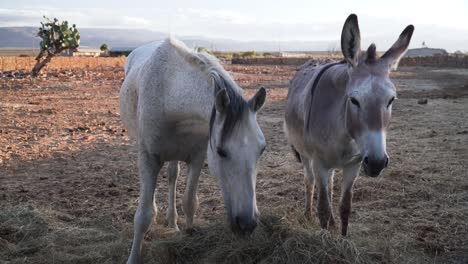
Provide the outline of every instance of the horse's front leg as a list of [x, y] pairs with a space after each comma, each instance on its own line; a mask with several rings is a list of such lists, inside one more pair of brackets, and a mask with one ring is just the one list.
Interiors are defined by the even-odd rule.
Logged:
[[183, 199], [183, 211], [186, 217], [186, 230], [188, 231], [193, 228], [193, 218], [196, 211], [198, 207], [198, 198], [197, 194], [198, 182], [201, 170], [204, 163], [205, 155], [203, 152], [203, 154], [197, 155], [197, 157], [191, 160], [189, 164], [188, 175], [187, 181], [186, 188]]
[[319, 221], [322, 228], [328, 229], [329, 225], [334, 223], [334, 222], [330, 198], [329, 191], [329, 186], [330, 178], [333, 172], [333, 169], [325, 167], [321, 161], [314, 159], [312, 163], [313, 172], [316, 179], [316, 183], [318, 191], [318, 204], [317, 208]]
[[139, 203], [134, 218], [134, 236], [130, 255], [128, 259], [127, 263], [131, 264], [140, 263], [142, 242], [145, 234], [148, 230], [152, 220], [157, 213], [157, 208], [154, 199], [154, 195], [156, 184], [158, 174], [163, 164], [158, 155], [149, 152], [145, 150], [140, 150], [138, 159], [139, 163], [140, 189]]
[[176, 205], [176, 186], [177, 180], [179, 173], [180, 168], [179, 167], [179, 162], [177, 161], [171, 161], [168, 166], [168, 178], [169, 182], [168, 191], [168, 206], [166, 214], [166, 218], [169, 227], [174, 228], [177, 232], [179, 229], [177, 223], [178, 215]]
[[353, 191], [353, 186], [356, 179], [358, 175], [360, 167], [360, 163], [357, 163], [344, 168], [343, 171], [343, 178], [341, 190], [340, 209], [341, 226], [341, 230], [342, 236], [346, 236], [347, 234], [349, 215], [350, 217], [351, 210]]

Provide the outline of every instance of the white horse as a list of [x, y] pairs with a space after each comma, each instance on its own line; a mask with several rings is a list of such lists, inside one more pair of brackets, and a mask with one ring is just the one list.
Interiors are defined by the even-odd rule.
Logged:
[[368, 176], [377, 177], [388, 164], [389, 160], [386, 150], [386, 133], [391, 117], [392, 104], [396, 96], [396, 90], [389, 77], [390, 70], [395, 67], [407, 49], [414, 30], [412, 25], [407, 26], [393, 46], [382, 57], [377, 58], [376, 47], [373, 43], [363, 54], [360, 48], [360, 32], [356, 15], [349, 16], [344, 25], [341, 38], [341, 47], [345, 60], [340, 63], [334, 63], [315, 68], [304, 67], [294, 77], [289, 88], [285, 116], [285, 130], [288, 136], [288, 140], [298, 158], [304, 166], [306, 197], [306, 217], [311, 215], [314, 185], [318, 187], [318, 216], [322, 227], [327, 228], [335, 223], [331, 206], [332, 188], [331, 184], [335, 168], [343, 168], [343, 177], [340, 206], [341, 232], [344, 237], [347, 233], [349, 216], [351, 211], [352, 189], [362, 163], [364, 171]]
[[263, 106], [267, 93], [263, 87], [247, 102], [242, 96], [242, 91], [220, 64], [216, 58], [206, 53], [198, 53], [188, 49], [183, 43], [171, 37], [161, 43], [154, 43], [137, 48], [129, 55], [125, 67], [125, 78], [120, 93], [120, 115], [132, 138], [136, 140], [138, 151], [140, 186], [140, 198], [134, 221], [134, 237], [128, 263], [138, 263], [140, 259], [142, 240], [157, 210], [154, 197], [158, 173], [165, 162], [169, 161], [169, 186], [167, 218], [169, 226], [178, 230], [175, 191], [179, 168], [178, 161], [187, 162], [189, 170], [186, 189], [183, 199], [183, 210], [186, 217], [186, 229], [193, 227], [193, 217], [198, 205], [197, 190], [198, 179], [206, 156], [211, 173], [219, 179], [228, 216], [232, 229], [241, 233], [248, 233], [253, 231], [257, 224], [258, 214], [255, 191], [257, 162], [266, 146], [265, 138], [256, 120], [256, 113]]

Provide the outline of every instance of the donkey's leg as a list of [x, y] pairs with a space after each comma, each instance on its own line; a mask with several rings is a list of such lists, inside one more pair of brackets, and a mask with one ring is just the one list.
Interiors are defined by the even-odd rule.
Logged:
[[353, 192], [353, 186], [356, 179], [359, 173], [360, 163], [358, 163], [351, 166], [344, 168], [343, 173], [343, 178], [341, 190], [340, 208], [341, 226], [341, 232], [343, 236], [347, 236], [348, 222], [349, 216], [351, 212], [351, 208]]
[[152, 220], [156, 213], [157, 208], [156, 208], [154, 200], [154, 195], [156, 184], [158, 174], [163, 164], [160, 160], [159, 156], [148, 152], [149, 151], [139, 151], [139, 165], [140, 189], [139, 204], [134, 219], [134, 234], [131, 252], [127, 263], [139, 263], [140, 261], [142, 241], [150, 225]]
[[198, 207], [198, 199], [197, 192], [198, 182], [201, 170], [204, 163], [205, 155], [204, 153], [199, 155], [189, 163], [189, 169], [187, 181], [186, 188], [183, 199], [183, 210], [186, 217], [186, 230], [191, 230], [193, 227], [193, 219], [195, 212]]
[[318, 204], [317, 209], [321, 227], [327, 229], [329, 225], [330, 219], [333, 217], [330, 203], [328, 191], [328, 187], [329, 179], [332, 173], [332, 169], [326, 168], [323, 165], [319, 160], [313, 159], [312, 166], [313, 172], [316, 178], [318, 191]]
[[329, 201], [331, 213], [331, 215], [329, 219], [329, 227], [334, 227], [335, 225], [335, 223], [333, 211], [333, 198], [334, 174], [334, 170], [331, 170], [331, 172], [329, 178], [329, 185], [328, 189]]
[[177, 214], [176, 203], [176, 186], [177, 180], [179, 173], [179, 162], [177, 161], [171, 161], [168, 166], [169, 185], [168, 188], [168, 206], [166, 214], [166, 218], [169, 227], [173, 228], [178, 231], [179, 229], [177, 224], [178, 212]]
[[310, 160], [306, 158], [301, 156], [302, 163], [304, 167], [304, 172], [305, 194], [305, 214], [306, 218], [310, 218], [313, 212], [313, 199], [315, 184], [315, 180], [314, 175], [312, 171], [311, 162]]

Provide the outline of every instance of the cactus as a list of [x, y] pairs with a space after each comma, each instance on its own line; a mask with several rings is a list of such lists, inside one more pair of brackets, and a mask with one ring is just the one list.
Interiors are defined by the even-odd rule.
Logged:
[[56, 17], [52, 20], [44, 16], [45, 22], [42, 22], [37, 35], [42, 39], [40, 43], [40, 51], [36, 59], [36, 64], [31, 71], [31, 76], [36, 77], [41, 69], [55, 56], [66, 50], [71, 50], [76, 51], [79, 45], [80, 39], [80, 34], [74, 23], [70, 28], [68, 21], [63, 21], [60, 23]]

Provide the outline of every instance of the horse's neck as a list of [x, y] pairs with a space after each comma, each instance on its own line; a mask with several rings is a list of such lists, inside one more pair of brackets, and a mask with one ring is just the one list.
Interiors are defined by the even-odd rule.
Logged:
[[215, 101], [214, 88], [211, 83], [210, 77], [201, 75], [196, 69], [185, 69], [188, 71], [177, 71], [174, 76], [171, 76], [171, 80], [168, 81], [171, 85], [166, 98], [171, 102], [166, 102], [166, 111], [178, 113], [186, 117], [200, 120], [204, 120], [208, 123], [210, 118], [211, 112]]

